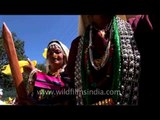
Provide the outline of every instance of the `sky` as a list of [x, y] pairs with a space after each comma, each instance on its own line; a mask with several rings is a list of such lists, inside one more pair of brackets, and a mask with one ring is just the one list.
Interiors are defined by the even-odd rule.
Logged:
[[38, 64], [43, 63], [45, 63], [45, 58], [43, 58], [42, 54], [44, 50], [47, 46], [50, 41], [55, 39], [59, 40], [63, 43], [69, 48], [70, 48], [72, 40], [78, 36], [78, 15], [0, 15], [0, 28], [2, 28], [2, 25], [4, 21], [8, 27], [10, 31], [16, 33], [18, 39], [23, 40], [25, 43], [24, 49], [25, 51], [25, 55], [32, 60], [37, 60]]

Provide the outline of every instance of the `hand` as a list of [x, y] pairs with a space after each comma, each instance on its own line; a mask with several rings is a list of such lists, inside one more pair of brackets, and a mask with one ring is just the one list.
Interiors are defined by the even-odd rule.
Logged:
[[29, 73], [34, 69], [35, 69], [35, 67], [31, 60], [28, 58], [28, 61], [29, 65], [27, 65], [23, 66], [24, 72]]

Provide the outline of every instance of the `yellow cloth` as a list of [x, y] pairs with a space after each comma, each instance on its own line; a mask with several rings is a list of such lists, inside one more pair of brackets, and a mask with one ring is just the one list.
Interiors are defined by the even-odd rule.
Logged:
[[[3, 69], [2, 72], [3, 73], [7, 75], [11, 75], [11, 71], [9, 63], [8, 65], [5, 65], [1, 68]], [[23, 73], [24, 69], [23, 71], [23, 66], [28, 65], [29, 65], [28, 61], [22, 60], [20, 61], [18, 61], [20, 68], [21, 73]], [[32, 62], [35, 67], [37, 63], [37, 62], [38, 61], [34, 60]]]
[[42, 54], [45, 59], [47, 58], [47, 48], [45, 48], [43, 54]]

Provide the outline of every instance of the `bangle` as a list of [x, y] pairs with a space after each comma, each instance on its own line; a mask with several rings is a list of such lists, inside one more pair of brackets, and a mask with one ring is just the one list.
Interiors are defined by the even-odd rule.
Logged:
[[31, 83], [35, 80], [33, 80], [33, 76], [36, 72], [40, 71], [38, 72], [42, 72], [36, 68], [34, 69], [30, 72], [28, 82]]

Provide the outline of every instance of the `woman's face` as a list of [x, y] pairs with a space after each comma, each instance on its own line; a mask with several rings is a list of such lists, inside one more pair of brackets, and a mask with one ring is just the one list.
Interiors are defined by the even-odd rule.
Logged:
[[53, 69], [59, 69], [63, 67], [64, 63], [64, 55], [63, 51], [59, 45], [55, 44], [53, 44], [53, 46], [52, 44], [48, 50], [47, 57], [47, 58], [49, 62], [50, 68]]

